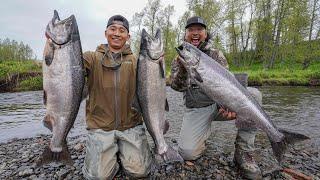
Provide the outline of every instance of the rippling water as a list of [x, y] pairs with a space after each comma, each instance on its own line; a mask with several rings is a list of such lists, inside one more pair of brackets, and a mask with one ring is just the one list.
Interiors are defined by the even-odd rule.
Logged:
[[[312, 137], [314, 142], [320, 146], [320, 88], [304, 87], [259, 87], [263, 94], [263, 107], [277, 126], [288, 128]], [[36, 91], [32, 92], [10, 93], [4, 93], [0, 94], [0, 142], [4, 142], [14, 138], [20, 138], [33, 137], [39, 134], [48, 134], [51, 132], [42, 125], [42, 120], [45, 114], [45, 110], [42, 101], [42, 91]], [[177, 138], [180, 128], [182, 116], [184, 108], [181, 93], [178, 93], [167, 87], [170, 112], [166, 115], [171, 124], [169, 132], [166, 136], [170, 138]], [[235, 134], [234, 122], [213, 122], [213, 139], [216, 140], [224, 138], [229, 138], [229, 134]], [[75, 124], [69, 135], [73, 136], [85, 133], [84, 112], [84, 103], [81, 103], [80, 111]]]
[[[0, 93], [0, 142], [5, 142], [11, 139], [16, 138], [22, 138], [33, 137], [40, 134], [50, 134], [50, 131], [43, 126], [42, 121], [44, 117], [45, 113], [45, 109], [43, 103], [43, 91], [30, 91], [32, 92], [8, 93]], [[70, 134], [72, 136], [85, 132], [84, 119], [84, 103], [82, 103], [75, 125]]]

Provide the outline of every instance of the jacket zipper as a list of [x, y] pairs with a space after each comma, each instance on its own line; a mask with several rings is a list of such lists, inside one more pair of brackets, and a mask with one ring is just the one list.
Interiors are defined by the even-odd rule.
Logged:
[[118, 70], [115, 70], [115, 76], [114, 83], [115, 89], [114, 87], [115, 93], [115, 97], [114, 95], [115, 99], [114, 98], [115, 102], [114, 108], [115, 116], [115, 129], [117, 130], [119, 126], [121, 120], [120, 117], [121, 113], [121, 109], [119, 107], [120, 102], [119, 99], [119, 87], [120, 79], [119, 72], [120, 74], [120, 69], [116, 69]]

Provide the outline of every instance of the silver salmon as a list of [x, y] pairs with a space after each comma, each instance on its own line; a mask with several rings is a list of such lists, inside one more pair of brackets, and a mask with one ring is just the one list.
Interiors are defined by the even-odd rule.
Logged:
[[164, 138], [164, 134], [166, 130], [165, 111], [168, 107], [168, 104], [166, 100], [166, 91], [165, 72], [164, 51], [162, 39], [160, 30], [158, 29], [156, 33], [155, 37], [151, 37], [144, 29], [142, 30], [140, 52], [138, 60], [137, 81], [137, 97], [142, 115], [148, 131], [153, 139], [156, 149], [156, 153], [160, 155], [165, 162], [179, 161], [183, 161], [183, 160], [179, 153], [167, 144]]
[[267, 135], [271, 143], [274, 154], [279, 162], [282, 160], [283, 155], [287, 148], [287, 145], [296, 142], [309, 139], [307, 136], [282, 129], [278, 129], [256, 100], [252, 97], [246, 88], [241, 85], [232, 73], [231, 73], [217, 62], [194, 46], [184, 41], [181, 46], [176, 49], [179, 55], [182, 57], [181, 62], [187, 70], [189, 77], [196, 82], [199, 87], [214, 101], [220, 105], [229, 109], [237, 114], [236, 125], [239, 128], [243, 127], [248, 128], [258, 128], [264, 131]]
[[66, 138], [75, 121], [78, 112], [82, 97], [82, 93], [85, 82], [84, 75], [82, 57], [82, 52], [80, 38], [77, 23], [74, 15], [71, 16], [63, 20], [60, 19], [57, 11], [54, 11], [54, 15], [51, 21], [48, 23], [45, 34], [47, 39], [44, 51], [43, 72], [44, 103], [46, 110], [46, 114], [43, 121], [45, 127], [51, 130], [52, 136], [49, 147], [46, 148], [38, 164], [39, 165], [49, 163], [53, 161], [60, 161], [68, 164], [72, 164], [72, 162], [67, 146]]

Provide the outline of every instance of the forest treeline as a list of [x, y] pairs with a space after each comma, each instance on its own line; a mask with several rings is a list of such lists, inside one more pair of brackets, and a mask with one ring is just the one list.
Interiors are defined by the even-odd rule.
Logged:
[[176, 24], [173, 23], [175, 9], [174, 5], [168, 5], [164, 6], [160, 0], [148, 0], [147, 5], [133, 16], [131, 23], [135, 30], [133, 34], [132, 44], [136, 53], [139, 51], [141, 29], [144, 28], [153, 36], [157, 28], [162, 29], [165, 49], [165, 56], [168, 66], [176, 54], [174, 48], [180, 44], [184, 36], [186, 19], [194, 15], [202, 16], [206, 21], [208, 26], [208, 31], [212, 37], [211, 42], [213, 47], [216, 47], [224, 52], [230, 64], [235, 67], [250, 66], [254, 64], [261, 64], [265, 70], [274, 68], [276, 63], [293, 63], [298, 65], [302, 69], [306, 69], [315, 61], [319, 61], [320, 57], [320, 20], [319, 16], [320, 12], [320, 0], [186, 0], [187, 6], [187, 10], [178, 20]]
[[27, 60], [36, 59], [35, 55], [34, 55], [33, 51], [29, 45], [22, 42], [17, 42], [19, 41], [8, 39], [10, 38], [6, 38], [4, 39], [0, 39], [0, 61], [9, 60], [19, 60], [19, 61], [23, 60]]

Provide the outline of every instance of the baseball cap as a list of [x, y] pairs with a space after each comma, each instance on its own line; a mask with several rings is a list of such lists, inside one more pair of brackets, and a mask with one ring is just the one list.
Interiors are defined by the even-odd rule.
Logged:
[[202, 26], [206, 29], [207, 26], [206, 23], [201, 17], [197, 16], [192, 16], [194, 17], [190, 17], [187, 21], [185, 28], [186, 29], [192, 25], [194, 24], [198, 24]]
[[111, 17], [110, 17], [108, 21], [107, 26], [108, 27], [113, 24], [114, 24], [115, 21], [122, 22], [122, 24], [128, 31], [129, 33], [129, 25], [128, 20], [124, 17], [120, 15], [115, 15]]

